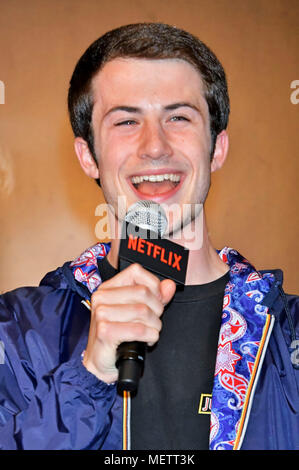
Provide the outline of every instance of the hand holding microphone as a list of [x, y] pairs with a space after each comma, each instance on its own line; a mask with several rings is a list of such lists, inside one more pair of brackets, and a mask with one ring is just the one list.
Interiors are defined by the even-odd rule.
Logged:
[[174, 295], [175, 285], [173, 281], [167, 280], [161, 282], [157, 277], [137, 264], [133, 264], [109, 280], [103, 283], [92, 296], [91, 307], [91, 321], [88, 342], [85, 353], [83, 363], [88, 370], [106, 383], [111, 383], [117, 381], [119, 373], [115, 365], [117, 348], [121, 343], [139, 340], [150, 345], [154, 344], [158, 339], [162, 324], [160, 318], [166, 305]]
[[[167, 226], [167, 218], [166, 224], [156, 206], [161, 207], [155, 203], [154, 213], [149, 213], [148, 206], [149, 201], [140, 201], [138, 207], [127, 213], [126, 222], [147, 231], [156, 232], [160, 239], [150, 238], [147, 243], [140, 242], [138, 252], [136, 239], [130, 244], [129, 232], [121, 241], [120, 250], [120, 271], [116, 276], [101, 284], [97, 291], [93, 293], [91, 301], [91, 321], [88, 342], [83, 362], [86, 368], [100, 379], [107, 383], [112, 383], [120, 378], [118, 385], [121, 390], [133, 390], [137, 388], [139, 378], [142, 372], [144, 357], [144, 345], [154, 345], [158, 340], [162, 324], [160, 319], [165, 307], [174, 295], [176, 287], [174, 280], [168, 279], [159, 279], [158, 275], [165, 277], [163, 270], [178, 270], [181, 277], [186, 261], [182, 262], [183, 255], [177, 253], [177, 245], [161, 239], [161, 233]], [[165, 276], [174, 278], [178, 275], [167, 272]], [[139, 235], [138, 239], [146, 240]], [[136, 247], [135, 252], [130, 249]]]

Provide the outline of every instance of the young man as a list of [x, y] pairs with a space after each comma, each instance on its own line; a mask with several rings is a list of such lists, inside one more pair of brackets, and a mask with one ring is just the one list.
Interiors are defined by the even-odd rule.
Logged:
[[[5, 347], [5, 361], [0, 367], [1, 381], [0, 446], [4, 449], [290, 449], [299, 448], [298, 362], [293, 350], [296, 343], [295, 319], [298, 314], [298, 298], [286, 297], [281, 288], [281, 272], [258, 272], [235, 250], [225, 248], [218, 252], [211, 246], [204, 217], [198, 242], [190, 250], [185, 286], [179, 289], [171, 279], [160, 280], [156, 275], [136, 263], [118, 272], [119, 226], [122, 218], [118, 208], [119, 197], [125, 201], [126, 210], [138, 200], [151, 200], [163, 204], [169, 220], [168, 238], [188, 247], [187, 235], [194, 227], [199, 215], [194, 209], [199, 203], [204, 205], [209, 188], [211, 172], [221, 168], [228, 151], [227, 123], [229, 112], [229, 102], [224, 71], [216, 57], [201, 41], [184, 31], [162, 24], [137, 24], [119, 28], [108, 33], [93, 43], [78, 62], [71, 80], [68, 100], [71, 121], [75, 136], [75, 149], [84, 173], [100, 182], [108, 206], [110, 225], [116, 235], [109, 244], [97, 244], [72, 262], [47, 275], [38, 288], [23, 288], [1, 296], [1, 338]], [[118, 370], [115, 365], [117, 347], [125, 341], [142, 341], [148, 344], [145, 367], [137, 393], [132, 397], [117, 393]], [[180, 219], [183, 206], [191, 207], [191, 218]], [[86, 307], [90, 299], [91, 313]]]

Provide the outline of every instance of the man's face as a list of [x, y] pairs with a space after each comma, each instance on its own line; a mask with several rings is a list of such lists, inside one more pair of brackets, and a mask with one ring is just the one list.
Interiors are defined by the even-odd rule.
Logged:
[[106, 201], [117, 211], [118, 196], [123, 196], [126, 201], [126, 208], [140, 199], [149, 199], [167, 206], [204, 203], [209, 189], [211, 168], [210, 153], [211, 142], [208, 106], [204, 97], [202, 81], [198, 72], [187, 62], [175, 59], [159, 60], [133, 59], [119, 59], [108, 62], [95, 77], [92, 84], [94, 99], [94, 105], [92, 121], [94, 136], [94, 146], [98, 162], [101, 184]]

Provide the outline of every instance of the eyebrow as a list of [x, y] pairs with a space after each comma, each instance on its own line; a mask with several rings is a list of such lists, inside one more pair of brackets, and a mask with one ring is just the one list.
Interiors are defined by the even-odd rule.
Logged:
[[188, 102], [179, 102], [177, 103], [171, 104], [166, 106], [164, 109], [168, 111], [175, 110], [181, 107], [188, 107], [200, 113], [201, 113], [200, 109], [194, 105]]
[[110, 109], [106, 112], [104, 117], [106, 117], [112, 113], [119, 111], [124, 111], [130, 113], [142, 113], [142, 112], [141, 108], [134, 107], [130, 106], [126, 106], [120, 105], [122, 106], [116, 106]]
[[[111, 114], [112, 113], [119, 111], [124, 111], [130, 113], [135, 113], [142, 114], [142, 109], [138, 107], [121, 105], [111, 108], [105, 115], [105, 117]], [[182, 107], [186, 107], [190, 108], [194, 110], [200, 114], [202, 114], [201, 110], [199, 108], [192, 104], [187, 102], [180, 102], [176, 103], [170, 104], [162, 108], [166, 111], [170, 111], [175, 110]]]

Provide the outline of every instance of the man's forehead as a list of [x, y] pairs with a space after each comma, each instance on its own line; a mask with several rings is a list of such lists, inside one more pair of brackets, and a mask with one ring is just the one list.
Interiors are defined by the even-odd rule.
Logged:
[[185, 60], [173, 58], [167, 59], [123, 58], [119, 57], [106, 62], [104, 66], [97, 72], [92, 81], [92, 90], [95, 104], [100, 99], [108, 95], [110, 100], [114, 98], [117, 100], [122, 94], [125, 99], [127, 91], [133, 91], [133, 96], [136, 91], [136, 99], [138, 94], [156, 93], [169, 94], [173, 93], [173, 97], [175, 101], [182, 101], [181, 99], [183, 94], [193, 96], [195, 92], [198, 97], [204, 97], [204, 86], [199, 72], [195, 67]]

